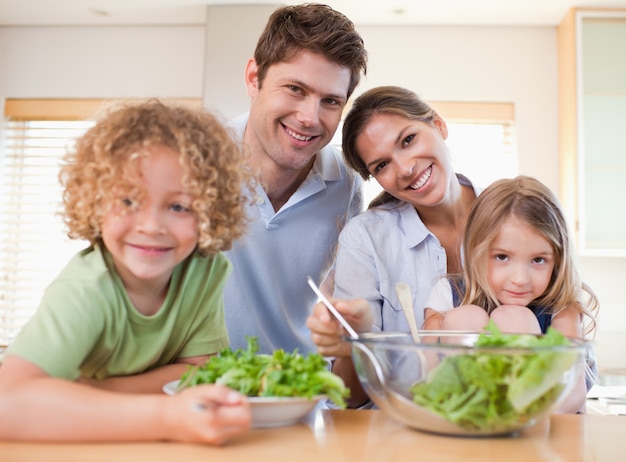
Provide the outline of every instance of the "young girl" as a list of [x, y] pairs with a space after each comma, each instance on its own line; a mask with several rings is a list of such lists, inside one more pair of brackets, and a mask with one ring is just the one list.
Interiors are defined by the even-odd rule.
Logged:
[[[504, 179], [495, 182], [485, 189], [475, 202], [467, 221], [463, 244], [463, 278], [442, 278], [434, 288], [426, 305], [424, 329], [432, 329], [481, 331], [491, 318], [504, 332], [544, 334], [550, 325], [567, 336], [581, 338], [594, 331], [598, 300], [592, 291], [581, 281], [565, 219], [557, 198], [547, 187], [534, 178], [519, 176], [513, 179]], [[563, 411], [575, 411], [584, 406], [586, 391], [585, 382], [582, 377]]]
[[0, 372], [0, 437], [4, 439], [64, 441], [105, 440], [172, 440], [220, 444], [249, 427], [251, 413], [244, 397], [221, 386], [197, 386], [171, 398], [162, 393], [163, 384], [179, 378], [189, 365], [200, 364], [228, 345], [221, 294], [231, 265], [221, 253], [245, 231], [242, 183], [250, 181], [243, 154], [216, 118], [207, 113], [151, 101], [114, 110], [78, 139], [74, 153], [69, 153], [59, 175], [64, 187], [64, 216], [71, 237], [86, 239], [92, 244], [75, 256], [47, 289], [37, 312], [7, 351]]

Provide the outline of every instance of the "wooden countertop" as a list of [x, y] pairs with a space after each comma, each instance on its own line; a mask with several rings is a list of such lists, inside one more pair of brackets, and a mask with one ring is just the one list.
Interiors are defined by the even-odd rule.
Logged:
[[25, 461], [32, 462], [58, 461], [105, 462], [145, 461], [190, 462], [201, 461], [308, 462], [362, 461], [393, 462], [422, 460], [430, 462], [445, 461], [546, 461], [552, 462], [589, 461], [597, 462], [626, 460], [626, 418], [618, 416], [580, 415], [557, 415], [515, 436], [488, 438], [469, 438], [432, 435], [408, 428], [392, 420], [377, 410], [335, 410], [317, 409], [297, 425], [281, 428], [252, 430], [222, 447], [173, 443], [71, 444], [56, 444], [0, 442], [0, 461], [5, 462]]

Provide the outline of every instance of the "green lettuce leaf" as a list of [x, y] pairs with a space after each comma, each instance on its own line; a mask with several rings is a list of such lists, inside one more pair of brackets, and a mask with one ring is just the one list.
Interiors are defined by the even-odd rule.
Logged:
[[202, 384], [222, 384], [249, 396], [284, 397], [311, 397], [324, 394], [340, 408], [346, 408], [345, 399], [349, 397], [350, 391], [339, 377], [328, 370], [328, 364], [322, 356], [316, 353], [301, 355], [296, 351], [289, 353], [281, 349], [274, 351], [272, 355], [258, 354], [258, 341], [256, 337], [247, 337], [247, 348], [234, 351], [227, 348], [201, 366], [192, 366], [181, 377], [179, 389]]
[[426, 381], [415, 384], [411, 389], [414, 402], [438, 414], [464, 428], [475, 430], [490, 430], [505, 429], [516, 422], [523, 422], [550, 405], [562, 390], [561, 376], [577, 359], [577, 353], [570, 350], [558, 351], [541, 351], [540, 347], [564, 345], [569, 345], [570, 341], [551, 327], [544, 336], [502, 333], [492, 321], [477, 340], [476, 346], [487, 347], [537, 347], [538, 351], [531, 353], [509, 354], [494, 352], [473, 353], [445, 357], [430, 373]]

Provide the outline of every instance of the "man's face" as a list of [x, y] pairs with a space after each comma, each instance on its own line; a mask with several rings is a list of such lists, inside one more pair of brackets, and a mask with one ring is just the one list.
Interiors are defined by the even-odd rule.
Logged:
[[257, 78], [257, 68], [254, 60], [249, 61], [246, 71], [246, 81], [249, 95], [252, 100], [245, 141], [254, 163], [265, 162], [269, 159], [281, 169], [290, 170], [301, 170], [307, 166], [314, 155], [331, 140], [339, 124], [343, 109], [347, 102], [347, 95], [351, 75], [350, 70], [328, 60], [322, 56], [308, 51], [302, 51], [289, 61], [272, 65], [268, 70], [260, 88]]

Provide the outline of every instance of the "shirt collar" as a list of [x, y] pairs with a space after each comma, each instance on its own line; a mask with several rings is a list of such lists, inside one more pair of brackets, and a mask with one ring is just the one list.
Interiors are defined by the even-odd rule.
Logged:
[[341, 179], [341, 175], [340, 160], [341, 154], [339, 150], [331, 145], [327, 145], [318, 152], [312, 169], [314, 174], [319, 174], [324, 181], [337, 181]]
[[[424, 224], [416, 210], [412, 205], [407, 202], [403, 202], [399, 207], [399, 211], [401, 218], [401, 223], [402, 229], [405, 235], [410, 248], [412, 248], [423, 242], [430, 234], [433, 238], [437, 239], [436, 237]], [[456, 174], [462, 186], [468, 186], [473, 188], [477, 196], [480, 194], [481, 190], [476, 188], [466, 176], [460, 174]], [[410, 233], [406, 232], [411, 229]]]
[[[320, 150], [317, 154], [312, 170], [309, 174], [319, 175], [323, 181], [337, 181], [341, 179], [341, 167], [340, 163], [341, 153], [339, 149], [331, 145], [327, 145]], [[249, 111], [230, 121], [229, 126], [232, 130], [232, 134], [236, 141], [242, 142], [244, 134], [249, 118]]]
[[[427, 239], [428, 236], [432, 234], [424, 224], [416, 210], [411, 204], [405, 203], [401, 213], [401, 220], [404, 233], [405, 231], [406, 238], [410, 248], [415, 247]], [[407, 234], [406, 230], [412, 230]]]

